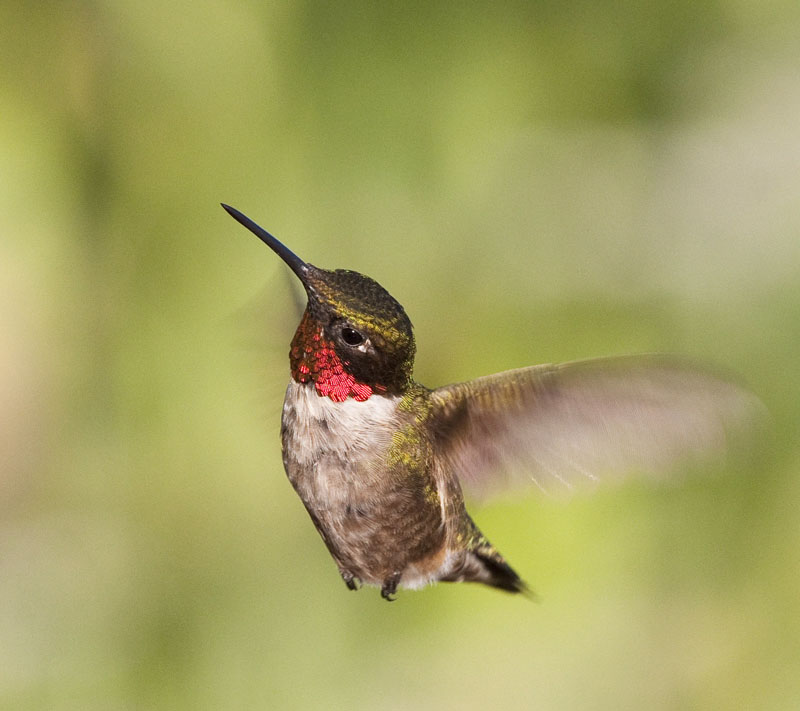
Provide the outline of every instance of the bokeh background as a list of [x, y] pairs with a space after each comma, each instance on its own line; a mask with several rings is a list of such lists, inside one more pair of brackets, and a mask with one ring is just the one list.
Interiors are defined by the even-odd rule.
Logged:
[[[792, 0], [662, 0], [480, 4], [341, 2], [3, 2], [0, 6], [0, 709], [304, 709], [308, 708], [793, 709], [800, 707], [800, 483], [797, 446], [800, 429], [800, 5]], [[283, 265], [218, 207], [230, 201], [318, 266], [354, 268], [378, 279], [405, 305], [417, 329], [419, 380], [431, 386], [532, 363], [645, 351], [678, 351], [738, 371], [768, 405], [775, 424], [746, 462], [671, 487], [634, 483], [563, 502], [522, 495], [475, 509], [475, 518], [542, 598], [539, 604], [477, 587], [443, 585], [385, 604], [374, 590], [348, 593], [282, 471], [277, 433], [295, 308]]]

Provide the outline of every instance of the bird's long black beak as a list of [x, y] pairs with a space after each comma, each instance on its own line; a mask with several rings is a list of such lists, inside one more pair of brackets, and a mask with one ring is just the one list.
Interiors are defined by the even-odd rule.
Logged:
[[236, 220], [252, 232], [276, 253], [292, 270], [298, 277], [305, 286], [307, 283], [307, 276], [312, 268], [272, 235], [236, 209], [221, 202], [222, 207]]

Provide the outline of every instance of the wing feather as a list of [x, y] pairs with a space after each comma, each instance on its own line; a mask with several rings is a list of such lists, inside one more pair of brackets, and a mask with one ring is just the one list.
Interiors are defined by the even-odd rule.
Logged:
[[470, 492], [481, 494], [525, 480], [547, 493], [634, 474], [663, 477], [683, 466], [726, 454], [736, 434], [748, 431], [763, 416], [764, 408], [754, 395], [738, 384], [679, 358], [653, 355], [586, 360], [557, 365], [549, 364], [519, 369], [433, 390], [435, 444]]

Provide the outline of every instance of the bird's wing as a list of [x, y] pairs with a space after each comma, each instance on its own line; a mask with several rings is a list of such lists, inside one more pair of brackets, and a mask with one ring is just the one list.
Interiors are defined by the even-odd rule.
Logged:
[[678, 358], [666, 356], [631, 356], [527, 367], [439, 388], [432, 392], [434, 444], [471, 493], [483, 494], [515, 482], [528, 481], [547, 493], [632, 474], [665, 476], [680, 466], [725, 453], [738, 433], [748, 432], [765, 412], [759, 400], [743, 387]]

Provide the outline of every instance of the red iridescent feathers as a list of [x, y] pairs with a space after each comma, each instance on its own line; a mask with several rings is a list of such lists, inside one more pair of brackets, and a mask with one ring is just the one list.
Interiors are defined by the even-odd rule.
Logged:
[[322, 330], [306, 313], [293, 339], [290, 351], [291, 374], [295, 381], [301, 383], [313, 382], [318, 395], [327, 397], [336, 402], [342, 402], [351, 397], [357, 401], [365, 401], [377, 390], [382, 390], [381, 387], [358, 382], [354, 376], [346, 370], [347, 361], [342, 361], [336, 352], [333, 343], [324, 339]]

